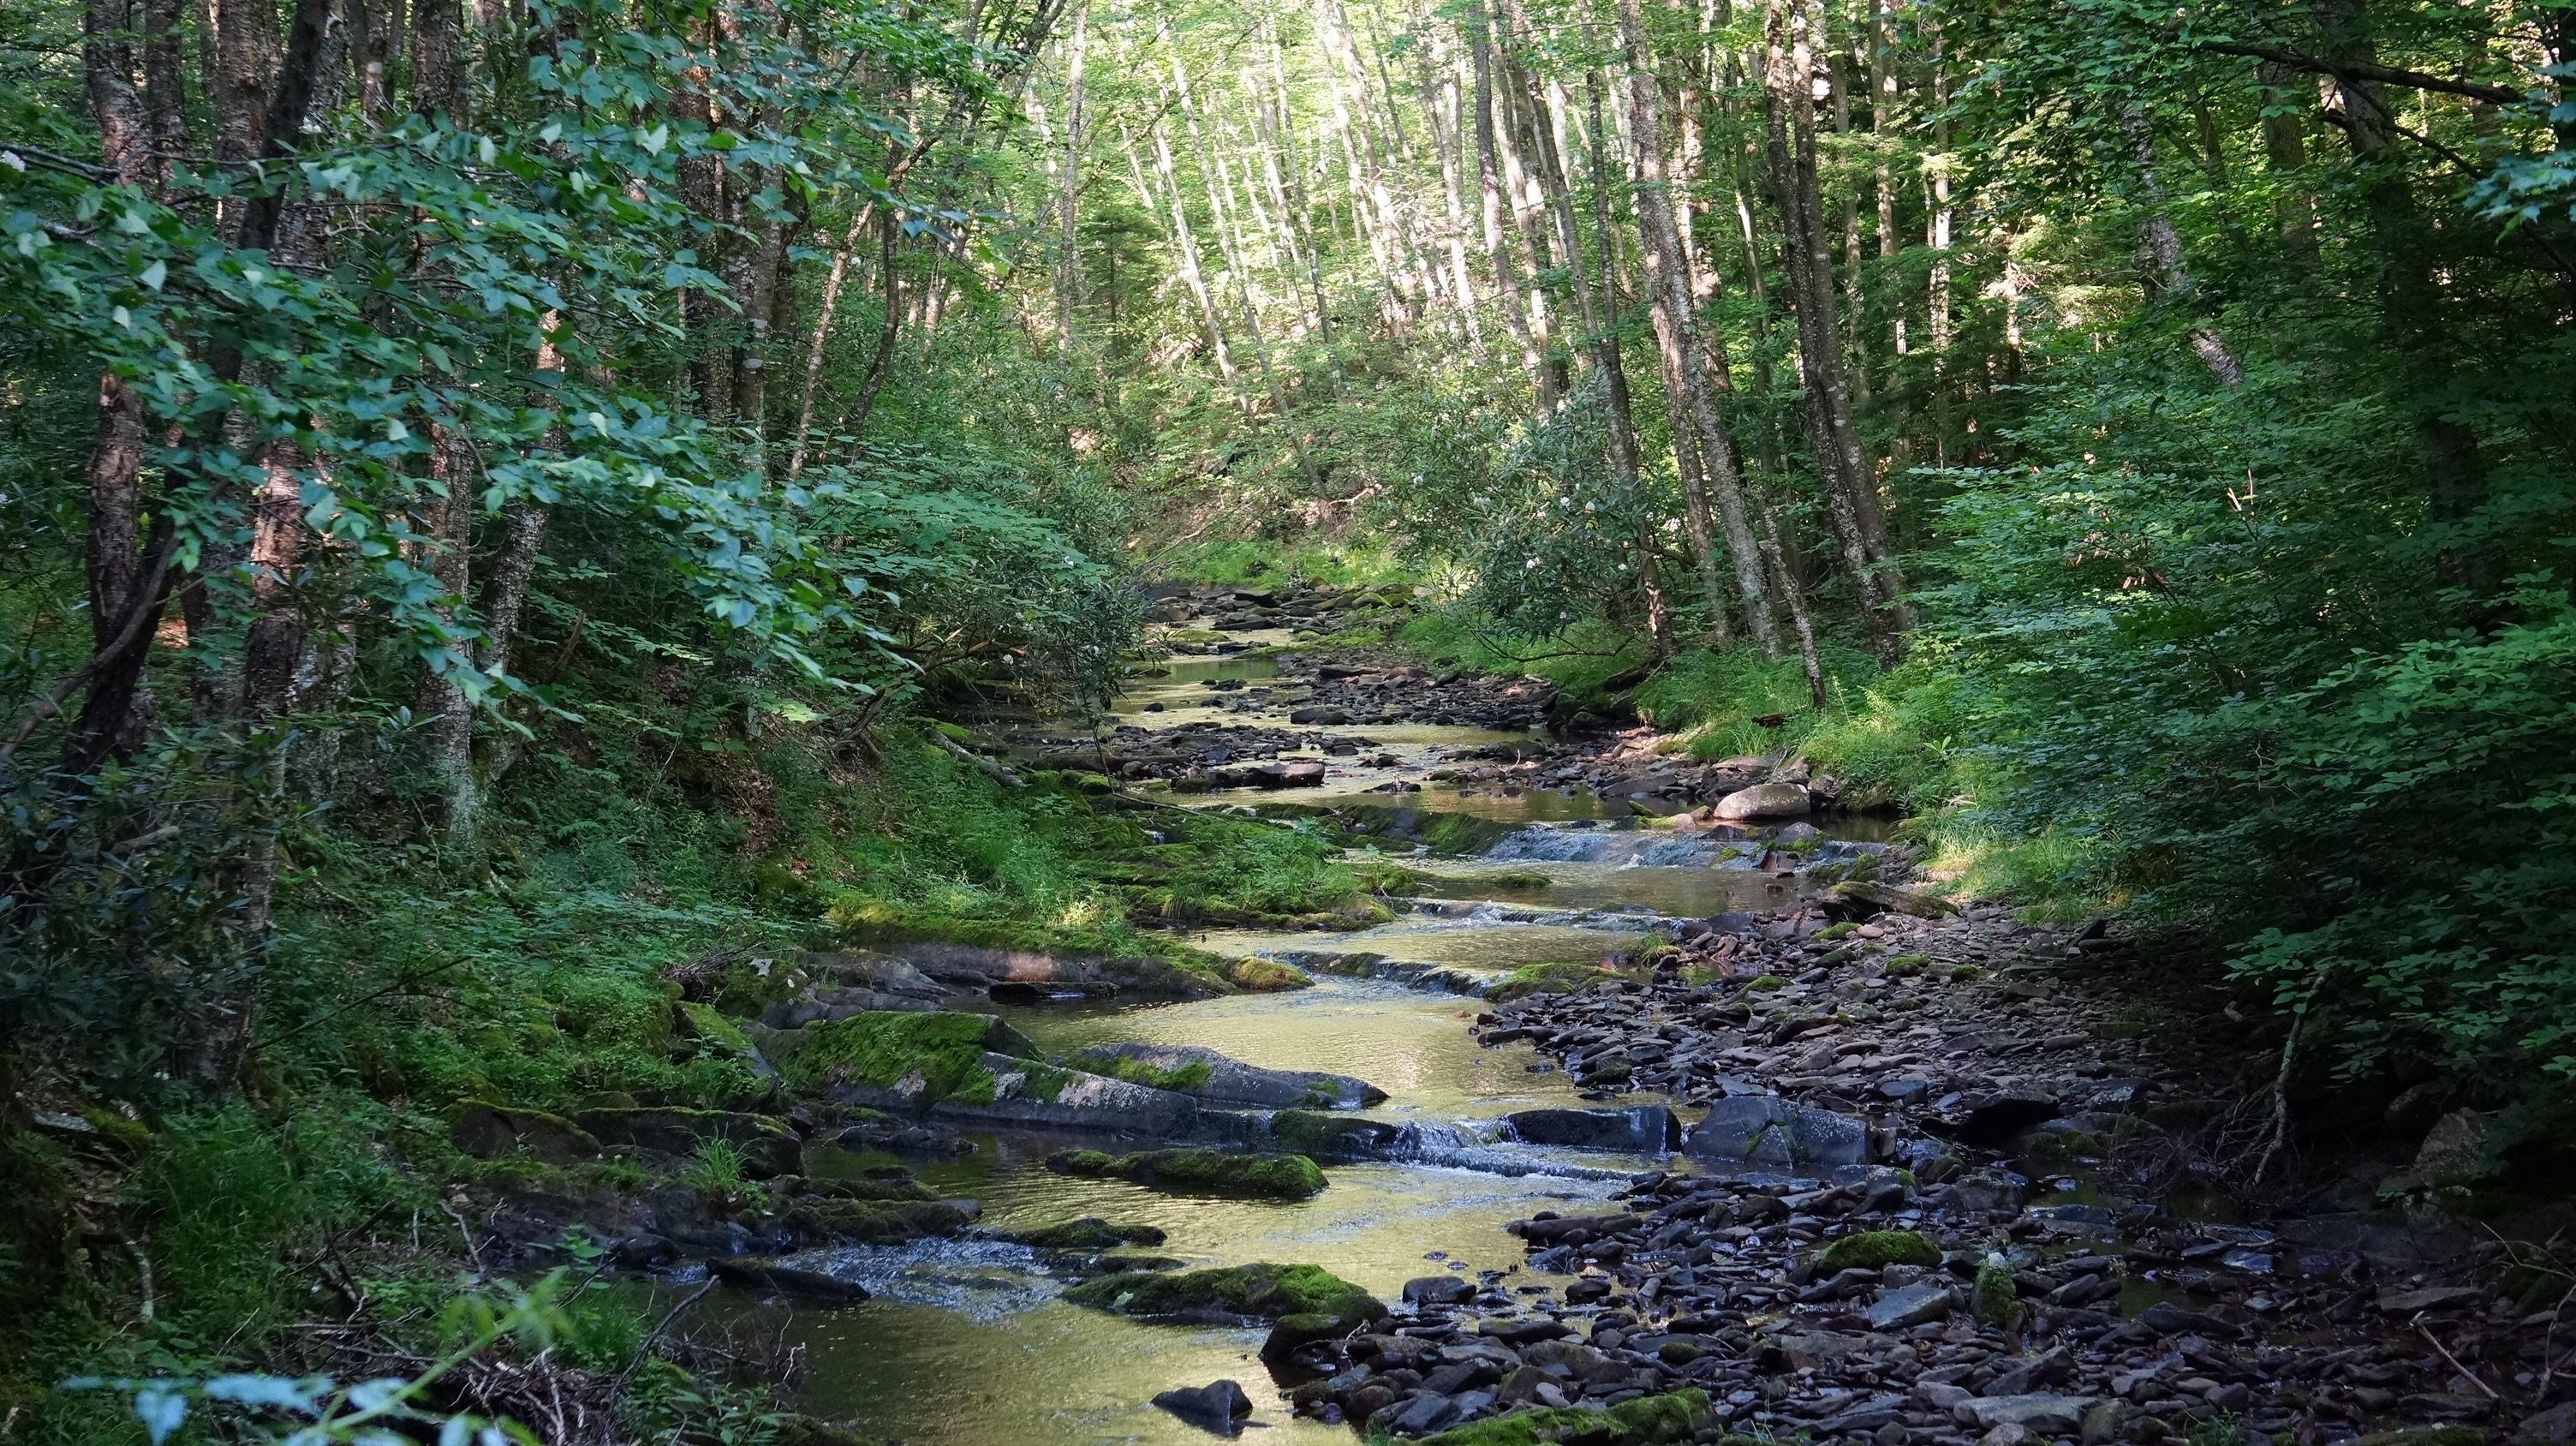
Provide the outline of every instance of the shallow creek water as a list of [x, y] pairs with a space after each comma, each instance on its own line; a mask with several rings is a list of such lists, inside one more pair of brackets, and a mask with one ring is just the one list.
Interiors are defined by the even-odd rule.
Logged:
[[[1545, 1208], [1568, 1212], [1605, 1197], [1630, 1174], [1668, 1161], [1489, 1142], [1491, 1118], [1516, 1109], [1580, 1103], [1571, 1087], [1524, 1046], [1479, 1049], [1464, 1028], [1478, 1001], [1381, 982], [1323, 976], [1309, 990], [1160, 1005], [1057, 1004], [1004, 1008], [1011, 1022], [1052, 1053], [1123, 1040], [1207, 1046], [1254, 1065], [1325, 1070], [1364, 1077], [1392, 1096], [1371, 1115], [1421, 1127], [1424, 1159], [1333, 1168], [1321, 1196], [1295, 1204], [1167, 1197], [1121, 1181], [1075, 1180], [1044, 1170], [1044, 1155], [1075, 1141], [994, 1136], [954, 1161], [901, 1160], [942, 1195], [977, 1198], [987, 1225], [1026, 1228], [1088, 1215], [1160, 1225], [1170, 1238], [1158, 1251], [1198, 1266], [1310, 1261], [1389, 1299], [1412, 1277], [1447, 1270], [1518, 1269], [1521, 1249], [1499, 1226]], [[796, 1261], [865, 1283], [877, 1298], [850, 1310], [804, 1312], [795, 1328], [808, 1353], [803, 1408], [915, 1446], [1029, 1446], [1204, 1442], [1207, 1434], [1148, 1404], [1156, 1392], [1231, 1376], [1245, 1387], [1272, 1442], [1349, 1442], [1350, 1430], [1289, 1418], [1257, 1354], [1264, 1330], [1145, 1324], [1065, 1305], [1028, 1250], [989, 1242], [937, 1241], [904, 1248], [814, 1251]], [[1356, 934], [1213, 931], [1191, 941], [1222, 954], [1365, 951], [1483, 974], [1535, 963], [1593, 959], [1634, 946], [1652, 917], [1778, 908], [1798, 886], [1716, 850], [1673, 849], [1650, 832], [1597, 827], [1583, 840], [1553, 831], [1507, 837], [1486, 859], [1419, 860], [1438, 898], [1503, 903], [1454, 916], [1426, 910]], [[1266, 659], [1180, 659], [1169, 676], [1139, 680], [1117, 710], [1127, 722], [1189, 721], [1206, 676], [1262, 677], [1275, 669]], [[1589, 794], [1460, 792], [1433, 786], [1402, 803], [1539, 825], [1612, 813]], [[1516, 736], [1458, 727], [1373, 725], [1323, 731], [1366, 738], [1403, 758], [1409, 775], [1437, 764], [1437, 752]], [[856, 1170], [884, 1160], [849, 1155], [818, 1167]], [[1219, 715], [1229, 722], [1284, 724], [1284, 715]]]

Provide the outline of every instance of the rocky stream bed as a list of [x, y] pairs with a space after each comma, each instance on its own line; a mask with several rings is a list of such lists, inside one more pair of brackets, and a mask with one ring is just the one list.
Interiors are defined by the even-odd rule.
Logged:
[[[470, 1205], [494, 1257], [540, 1264], [574, 1227], [650, 1288], [775, 1315], [803, 1365], [808, 1441], [1173, 1442], [1261, 1427], [1290, 1442], [1379, 1434], [1459, 1445], [1865, 1438], [1876, 1446], [2329, 1443], [2403, 1430], [2431, 1446], [2576, 1439], [2554, 1293], [2506, 1298], [2498, 1244], [2422, 1207], [2475, 1123], [2423, 1099], [2391, 1108], [2394, 1143], [2267, 1212], [2234, 1200], [2269, 1118], [2242, 1086], [2253, 1025], [2150, 951], [2092, 925], [2042, 926], [1924, 893], [1907, 853], [1792, 758], [1688, 760], [1647, 729], [1585, 731], [1532, 680], [1443, 678], [1366, 651], [1241, 660], [1223, 628], [1277, 630], [1387, 613], [1392, 594], [1202, 590], [1162, 600], [1179, 657], [1090, 738], [1022, 732], [1004, 758], [1100, 775], [1099, 808], [1170, 808], [1125, 789], [1168, 788], [1218, 808], [1319, 789], [1303, 815], [1421, 852], [1439, 887], [1360, 933], [1230, 931], [1191, 941], [1236, 963], [1217, 978], [1147, 959], [1074, 958], [929, 940], [796, 958], [715, 957], [679, 974], [684, 1047], [747, 1059], [774, 1084], [766, 1106], [734, 1113], [657, 1110], [613, 1099], [569, 1120], [478, 1104], [451, 1122], [455, 1144], [496, 1164]], [[724, 1188], [673, 1169], [714, 1140], [752, 1185]]]

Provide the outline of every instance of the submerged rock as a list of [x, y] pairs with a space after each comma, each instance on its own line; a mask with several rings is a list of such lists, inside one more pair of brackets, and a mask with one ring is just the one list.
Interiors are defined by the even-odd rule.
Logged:
[[1139, 1223], [1114, 1223], [1098, 1217], [1085, 1217], [1071, 1221], [1031, 1230], [1001, 1233], [999, 1238], [1041, 1249], [1080, 1250], [1103, 1250], [1126, 1245], [1161, 1245], [1167, 1240], [1166, 1232], [1155, 1226]]
[[781, 1265], [771, 1259], [748, 1258], [712, 1260], [708, 1269], [718, 1281], [733, 1287], [827, 1304], [843, 1305], [860, 1303], [872, 1298], [863, 1286], [820, 1272]]
[[1192, 1046], [1131, 1043], [1098, 1046], [1073, 1057], [1069, 1063], [1092, 1072], [1191, 1095], [1205, 1104], [1221, 1108], [1266, 1109], [1350, 1109], [1381, 1103], [1388, 1097], [1385, 1091], [1359, 1079], [1324, 1072], [1270, 1069], [1243, 1064], [1211, 1049]]
[[1166, 1390], [1152, 1398], [1153, 1404], [1183, 1419], [1222, 1435], [1238, 1435], [1243, 1421], [1252, 1414], [1253, 1405], [1238, 1383], [1230, 1379], [1221, 1379], [1203, 1387]]

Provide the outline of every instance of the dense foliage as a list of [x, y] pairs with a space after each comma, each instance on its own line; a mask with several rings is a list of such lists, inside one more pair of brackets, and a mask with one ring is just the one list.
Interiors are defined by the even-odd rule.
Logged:
[[[1602, 718], [1633, 710], [1703, 757], [1797, 751], [1911, 823], [1955, 885], [2211, 938], [2318, 1078], [2453, 1081], [2485, 1102], [2560, 1098], [2576, 1068], [2576, 963], [2555, 912], [2574, 893], [2576, 406], [2576, 9], [2531, 0], [2025, 4], [1475, 0], [1222, 7], [1184, 0], [259, 2], [12, 0], [0, 88], [0, 1174], [0, 1384], [40, 1394], [48, 1439], [95, 1439], [131, 1402], [46, 1392], [78, 1368], [207, 1378], [273, 1350], [299, 1301], [285, 1271], [394, 1211], [439, 1211], [444, 1108], [477, 1097], [557, 1107], [604, 1093], [721, 1107], [755, 1088], [736, 1059], [672, 1031], [675, 964], [893, 931], [1203, 959], [1155, 932], [1167, 921], [1366, 917], [1373, 878], [1310, 833], [1172, 811], [1149, 829], [1076, 776], [1002, 777], [936, 717], [1091, 716], [1140, 641], [1139, 580], [1407, 577], [1438, 603], [1390, 641], [1435, 662], [1547, 674]], [[427, 1254], [365, 1262], [366, 1297], [416, 1325], [460, 1289]], [[643, 1377], [634, 1410], [764, 1430], [758, 1406], [675, 1372]], [[610, 1358], [620, 1316], [575, 1295], [565, 1335]]]

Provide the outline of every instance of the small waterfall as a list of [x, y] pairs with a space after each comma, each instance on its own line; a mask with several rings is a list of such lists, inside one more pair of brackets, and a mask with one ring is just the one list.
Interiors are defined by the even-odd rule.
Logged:
[[1625, 1180], [1631, 1171], [1570, 1163], [1533, 1152], [1531, 1147], [1499, 1141], [1500, 1121], [1447, 1123], [1419, 1122], [1406, 1124], [1384, 1156], [1391, 1161], [1457, 1169], [1509, 1177], [1536, 1176], [1590, 1180]]
[[1704, 867], [1740, 851], [1734, 842], [1659, 831], [1561, 828], [1542, 824], [1524, 828], [1501, 839], [1482, 856], [1490, 861], [1561, 862], [1607, 862], [1623, 867]]

